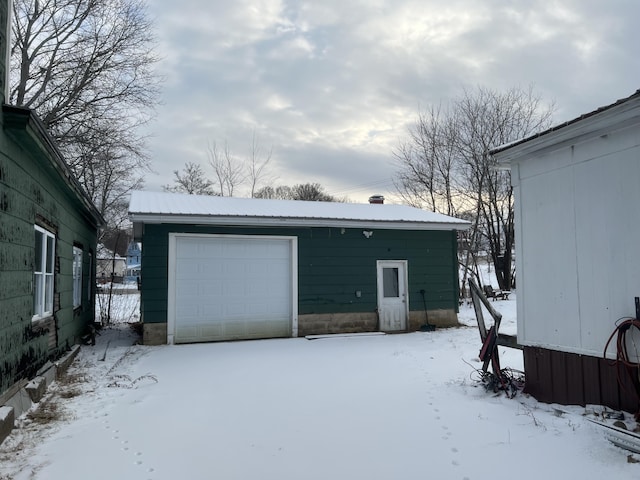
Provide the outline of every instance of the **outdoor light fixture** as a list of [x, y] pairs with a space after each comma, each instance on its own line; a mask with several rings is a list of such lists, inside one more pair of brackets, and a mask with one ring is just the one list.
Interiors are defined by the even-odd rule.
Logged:
[[366, 238], [370, 238], [373, 234], [373, 231], [368, 230], [364, 230], [362, 233]]

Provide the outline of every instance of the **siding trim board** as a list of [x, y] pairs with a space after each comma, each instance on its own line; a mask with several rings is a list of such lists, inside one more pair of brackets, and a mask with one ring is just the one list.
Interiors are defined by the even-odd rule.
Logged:
[[[154, 215], [135, 214], [133, 220], [140, 224], [161, 224], [165, 223], [195, 225], [235, 226], [242, 227], [259, 225], [265, 227], [327, 227], [360, 228], [369, 230], [382, 229], [413, 230], [442, 230], [449, 231], [453, 228], [451, 224], [433, 222], [428, 224], [420, 222], [400, 221], [359, 220], [345, 219], [290, 218], [249, 217], [243, 218], [222, 216], [180, 215]], [[134, 234], [138, 236], [139, 230], [134, 230]], [[463, 224], [459, 228], [463, 229]]]

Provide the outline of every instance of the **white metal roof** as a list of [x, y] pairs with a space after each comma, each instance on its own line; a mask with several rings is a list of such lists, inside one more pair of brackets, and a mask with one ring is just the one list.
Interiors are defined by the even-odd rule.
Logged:
[[96, 255], [97, 259], [102, 260], [125, 260], [125, 258], [107, 248], [101, 243], [97, 245], [96, 251]]
[[133, 191], [131, 197], [129, 211], [130, 218], [134, 223], [182, 223], [218, 225], [302, 226], [328, 226], [428, 230], [464, 230], [470, 227], [470, 222], [448, 216], [404, 205], [347, 203], [261, 199], [207, 196], [140, 191]]
[[572, 144], [581, 139], [604, 135], [613, 130], [626, 127], [640, 123], [640, 89], [633, 94], [609, 105], [602, 107], [544, 131], [526, 138], [497, 147], [490, 152], [499, 164], [507, 168], [514, 159], [524, 157], [545, 147], [553, 146], [555, 149], [564, 144]]

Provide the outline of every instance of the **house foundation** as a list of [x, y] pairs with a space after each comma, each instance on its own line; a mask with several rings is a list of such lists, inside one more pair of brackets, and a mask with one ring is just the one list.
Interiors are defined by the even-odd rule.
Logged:
[[158, 345], [167, 344], [167, 323], [143, 323], [143, 345]]

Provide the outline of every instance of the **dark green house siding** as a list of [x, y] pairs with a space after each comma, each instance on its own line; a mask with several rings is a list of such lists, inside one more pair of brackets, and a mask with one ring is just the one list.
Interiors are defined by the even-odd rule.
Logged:
[[[168, 233], [181, 233], [292, 236], [298, 239], [298, 315], [336, 313], [375, 312], [377, 307], [376, 260], [408, 260], [409, 307], [410, 311], [424, 311], [425, 306], [420, 291], [424, 290], [427, 310], [447, 309], [457, 311], [458, 297], [456, 231], [420, 231], [375, 229], [372, 238], [364, 238], [361, 228], [350, 229], [323, 227], [293, 228], [277, 228], [196, 226], [176, 224], [145, 224], [143, 234], [141, 304], [142, 319], [146, 323], [167, 323], [168, 267]], [[357, 297], [355, 291], [361, 291], [361, 296]]]
[[[366, 312], [374, 311], [377, 305], [376, 260], [408, 260], [409, 310], [424, 310], [420, 289], [424, 289], [428, 309], [453, 308], [457, 305], [457, 275], [453, 262], [455, 258], [454, 231], [376, 230], [370, 239], [363, 238], [362, 229], [345, 229], [343, 234], [341, 228], [312, 228], [306, 237], [299, 236], [298, 252], [299, 314]], [[361, 291], [361, 298], [355, 297], [355, 291]]]
[[[4, 106], [0, 136], [0, 394], [19, 379], [30, 377], [50, 359], [57, 357], [74, 344], [94, 317], [93, 291], [86, 291], [93, 288], [94, 264], [99, 214], [88, 207], [86, 198], [81, 198], [66, 176], [60, 170], [59, 159], [54, 158], [34, 125], [32, 114], [25, 110], [15, 110]], [[35, 260], [35, 224], [55, 234], [54, 314], [51, 318], [33, 321], [33, 275]], [[73, 310], [73, 245], [83, 249], [82, 305]]]

